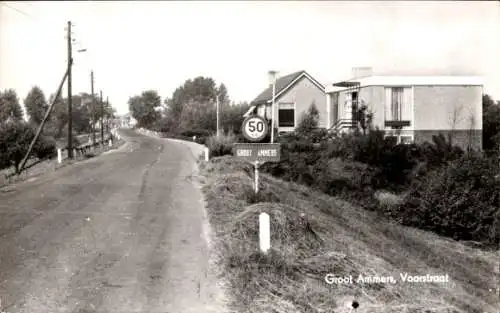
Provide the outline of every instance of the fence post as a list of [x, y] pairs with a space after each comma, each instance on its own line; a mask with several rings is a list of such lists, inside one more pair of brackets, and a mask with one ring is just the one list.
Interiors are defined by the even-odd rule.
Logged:
[[61, 148], [58, 148], [57, 151], [57, 158], [59, 165], [62, 161], [62, 153]]
[[255, 161], [254, 166], [255, 176], [254, 174], [255, 184], [255, 194], [257, 194], [259, 190], [259, 161]]
[[268, 214], [266, 213], [261, 213], [259, 216], [259, 238], [260, 248], [261, 252], [266, 253], [267, 253], [270, 248], [270, 218]]

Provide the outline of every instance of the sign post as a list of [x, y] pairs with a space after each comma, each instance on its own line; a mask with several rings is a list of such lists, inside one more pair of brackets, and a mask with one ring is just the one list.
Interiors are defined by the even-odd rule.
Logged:
[[255, 172], [254, 177], [255, 175], [255, 184], [254, 182], [255, 190], [255, 194], [257, 194], [259, 190], [259, 161], [255, 161], [254, 166]]
[[[256, 143], [236, 143], [233, 148], [233, 155], [237, 157], [253, 163], [254, 167], [254, 173], [255, 193], [257, 194], [259, 190], [259, 167], [266, 162], [278, 162], [280, 159], [280, 144]], [[243, 137], [252, 142], [258, 142], [264, 139], [267, 135], [269, 130], [267, 121], [263, 117], [254, 115], [248, 117], [243, 121], [242, 128]]]
[[[259, 167], [266, 162], [278, 162], [280, 159], [280, 144], [268, 143], [257, 143], [264, 139], [267, 135], [269, 130], [267, 121], [263, 118], [259, 116], [254, 115], [246, 118], [242, 125], [242, 133], [245, 138], [252, 143], [236, 143], [233, 147], [233, 155], [237, 157], [253, 163], [254, 167], [254, 186], [255, 194], [258, 194], [259, 190]], [[259, 216], [259, 233], [260, 249], [262, 253], [267, 253], [270, 248], [270, 216], [266, 213], [261, 213]]]

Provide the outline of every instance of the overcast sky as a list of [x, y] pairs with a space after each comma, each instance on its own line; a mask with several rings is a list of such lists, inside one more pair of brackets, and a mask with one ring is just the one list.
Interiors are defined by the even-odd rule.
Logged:
[[[22, 102], [32, 85], [39, 85], [47, 95], [55, 92], [65, 70], [66, 54], [65, 28], [68, 20], [74, 22], [74, 48], [73, 93], [90, 92], [90, 69], [95, 71], [95, 92], [102, 90], [121, 114], [128, 111], [127, 99], [147, 89], [156, 89], [163, 98], [170, 97], [173, 91], [187, 79], [202, 75], [213, 77], [217, 83], [224, 82], [228, 88], [230, 99], [237, 101], [250, 101], [268, 85], [267, 71], [273, 69], [285, 74], [303, 69], [325, 84], [349, 77], [351, 68], [357, 66], [371, 66], [377, 71], [404, 74], [448, 74], [483, 75], [485, 82], [485, 91], [500, 100], [500, 5], [498, 1], [478, 2], [453, 1], [441, 2], [392, 2], [289, 1], [272, 2], [262, 1], [242, 2], [148, 1], [84, 2], [63, 1], [59, 2], [3, 2], [0, 6], [0, 89], [15, 88]], [[76, 53], [84, 47], [88, 52]]]

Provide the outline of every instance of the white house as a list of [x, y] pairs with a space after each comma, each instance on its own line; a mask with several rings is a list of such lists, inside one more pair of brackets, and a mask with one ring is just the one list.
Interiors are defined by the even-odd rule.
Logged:
[[351, 130], [359, 125], [354, 114], [362, 105], [366, 105], [368, 111], [373, 114], [373, 126], [385, 131], [386, 135], [399, 143], [431, 141], [433, 136], [441, 133], [446, 136], [451, 135], [455, 144], [467, 148], [481, 149], [482, 143], [482, 108], [483, 78], [475, 76], [403, 76], [373, 75], [370, 68], [363, 68], [362, 72], [353, 73], [354, 78], [326, 85], [327, 128], [343, 132]]

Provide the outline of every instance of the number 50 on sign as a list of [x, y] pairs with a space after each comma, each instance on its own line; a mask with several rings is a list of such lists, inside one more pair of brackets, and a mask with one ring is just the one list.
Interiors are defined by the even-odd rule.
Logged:
[[248, 116], [244, 121], [242, 125], [242, 133], [246, 139], [253, 142], [257, 142], [263, 140], [266, 136], [268, 132], [268, 125], [267, 121], [263, 118], [259, 116]]

